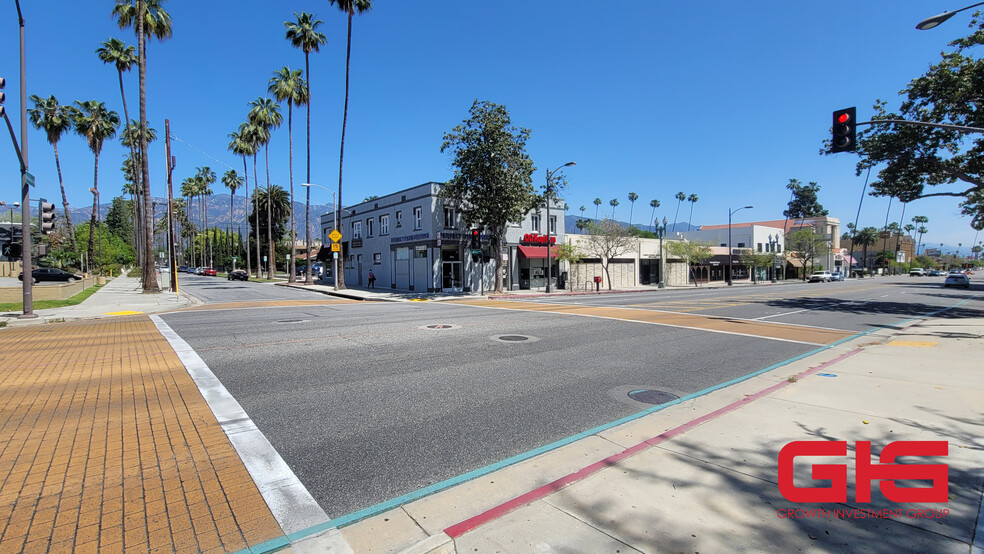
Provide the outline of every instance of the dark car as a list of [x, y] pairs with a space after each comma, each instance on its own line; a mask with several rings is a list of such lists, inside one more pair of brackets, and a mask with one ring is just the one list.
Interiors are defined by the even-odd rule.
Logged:
[[[32, 282], [35, 283], [42, 281], [59, 281], [71, 283], [78, 279], [82, 279], [81, 275], [71, 273], [55, 268], [37, 268], [32, 271]], [[19, 280], [23, 280], [23, 272], [18, 277]]]
[[184, 273], [188, 271], [188, 266], [184, 265], [182, 265], [178, 267], [177, 272], [179, 272]]
[[249, 276], [247, 272], [241, 269], [237, 269], [229, 272], [227, 276], [227, 280], [235, 280], [248, 281]]

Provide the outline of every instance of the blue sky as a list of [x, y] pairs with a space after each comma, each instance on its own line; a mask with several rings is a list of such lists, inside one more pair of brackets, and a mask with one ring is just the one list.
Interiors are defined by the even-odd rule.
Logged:
[[[966, 33], [970, 13], [960, 14], [933, 31], [914, 30], [920, 19], [965, 5], [948, 1], [706, 2], [700, 5], [634, 0], [604, 10], [608, 4], [578, 0], [471, 2], [439, 0], [418, 3], [378, 0], [372, 12], [354, 18], [351, 89], [342, 202], [346, 205], [425, 182], [446, 180], [452, 173], [448, 156], [440, 152], [442, 135], [463, 119], [475, 98], [505, 104], [515, 124], [532, 129], [528, 150], [538, 168], [534, 183], [542, 187], [545, 171], [574, 159], [565, 196], [575, 215], [582, 204], [593, 217], [595, 196], [603, 200], [600, 212], [611, 214], [610, 199], [618, 198], [617, 219], [629, 220], [629, 192], [639, 194], [631, 219], [638, 225], [649, 223], [652, 198], [662, 201], [656, 215], [674, 219], [677, 191], [698, 194], [694, 223], [726, 224], [729, 207], [756, 206], [735, 216], [736, 221], [779, 219], [789, 197], [785, 186], [790, 178], [820, 183], [820, 202], [845, 224], [855, 219], [864, 178], [854, 176], [855, 155], [818, 156], [834, 109], [856, 105], [863, 120], [878, 97], [897, 107], [899, 90], [934, 63], [949, 41]], [[150, 123], [162, 137], [165, 117], [170, 119], [177, 161], [176, 183], [206, 164], [220, 174], [243, 163], [227, 151], [228, 135], [245, 119], [249, 101], [264, 95], [271, 74], [284, 65], [303, 70], [303, 54], [285, 41], [283, 22], [302, 10], [315, 13], [329, 42], [312, 59], [312, 181], [336, 189], [344, 83], [345, 17], [325, 1], [265, 2], [260, 0], [191, 2], [171, 0], [165, 4], [174, 21], [174, 38], [149, 44], [148, 111]], [[97, 60], [94, 50], [111, 36], [136, 44], [132, 32], [118, 30], [110, 15], [114, 1], [21, 2], [27, 23], [28, 94], [54, 95], [63, 103], [97, 98], [122, 114], [116, 71]], [[954, 199], [923, 199], [907, 207], [905, 217], [928, 215], [926, 243], [969, 246], [976, 236]], [[58, 146], [72, 207], [91, 205], [93, 158], [80, 136], [69, 135]], [[12, 5], [5, 7], [0, 44], [0, 75], [8, 78], [6, 107], [18, 129], [17, 26]], [[30, 165], [39, 185], [31, 196], [59, 197], [53, 154], [41, 131], [29, 134]], [[104, 203], [121, 189], [124, 149], [116, 140], [102, 149], [99, 178]], [[5, 136], [0, 151], [0, 200], [19, 198], [18, 165]], [[271, 181], [288, 186], [288, 143], [286, 122], [273, 136], [270, 149]], [[883, 226], [889, 200], [865, 197], [859, 225]], [[153, 195], [165, 195], [163, 140], [151, 146]], [[295, 185], [303, 181], [304, 109], [295, 112]], [[132, 118], [138, 113], [136, 69], [124, 78]], [[313, 189], [313, 201], [330, 203], [329, 193]], [[898, 222], [901, 206], [894, 203], [889, 218]], [[684, 202], [678, 218], [687, 220], [690, 204]]]

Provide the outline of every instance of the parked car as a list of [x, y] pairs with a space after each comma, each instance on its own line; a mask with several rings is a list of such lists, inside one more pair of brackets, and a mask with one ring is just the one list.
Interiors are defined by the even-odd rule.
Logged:
[[194, 273], [196, 275], [205, 275], [205, 268], [203, 267], [196, 267]]
[[178, 267], [177, 272], [187, 272], [188, 270], [188, 266], [184, 265], [182, 265]]
[[230, 271], [227, 276], [227, 280], [235, 280], [248, 281], [249, 275], [245, 270], [239, 269], [235, 269], [237, 270]]
[[205, 268], [203, 274], [206, 276], [217, 276], [217, 271], [213, 268]]
[[831, 281], [843, 281], [844, 279], [844, 274], [839, 271], [834, 271], [836, 272], [831, 273]]
[[970, 280], [968, 276], [962, 273], [952, 273], [946, 276], [943, 287], [947, 288], [951, 286], [961, 286], [969, 289], [970, 285]]
[[928, 272], [928, 276], [945, 276], [946, 272], [942, 270], [934, 269], [935, 270], [931, 270]]
[[923, 268], [915, 267], [916, 268], [911, 268], [909, 274], [910, 277], [915, 276], [926, 276], [927, 274], [925, 270]]
[[809, 276], [809, 282], [830, 282], [832, 278], [832, 274], [828, 271], [816, 271]]
[[[41, 281], [59, 281], [71, 283], [78, 279], [82, 279], [82, 275], [67, 272], [57, 268], [37, 268], [32, 271], [32, 282], [37, 283]], [[17, 278], [23, 282], [23, 271]]]

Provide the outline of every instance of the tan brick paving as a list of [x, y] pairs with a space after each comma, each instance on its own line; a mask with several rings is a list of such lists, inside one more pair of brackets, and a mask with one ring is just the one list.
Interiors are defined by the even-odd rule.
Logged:
[[178, 357], [147, 316], [136, 316], [78, 322], [28, 326], [0, 330], [0, 494], [0, 552], [106, 552], [239, 550], [281, 537], [282, 532], [239, 458]]

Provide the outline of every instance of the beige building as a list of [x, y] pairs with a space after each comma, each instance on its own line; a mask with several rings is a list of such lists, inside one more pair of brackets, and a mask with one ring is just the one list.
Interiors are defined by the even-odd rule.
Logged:
[[[846, 257], [841, 253], [842, 249], [840, 242], [841, 233], [839, 219], [824, 216], [801, 219], [785, 219], [737, 223], [732, 223], [732, 229], [754, 226], [777, 228], [785, 231], [787, 242], [790, 233], [809, 227], [825, 237], [828, 242], [829, 252], [823, 257], [813, 260], [813, 265], [833, 271], [839, 270], [843, 273], [847, 273], [849, 263]], [[786, 251], [786, 278], [794, 278], [797, 273], [803, 271], [803, 263], [794, 251]], [[701, 226], [699, 230], [727, 230], [728, 224], [719, 225]]]
[[[573, 245], [584, 256], [579, 264], [566, 264], [562, 270], [567, 272], [567, 287], [571, 290], [595, 290], [595, 277], [601, 277], [600, 289], [607, 289], [610, 275], [612, 288], [625, 288], [641, 286], [658, 286], [660, 271], [660, 239], [634, 239], [634, 244], [610, 260], [608, 275], [604, 270], [603, 259], [592, 256], [589, 235], [583, 234], [566, 234], [565, 242]], [[668, 253], [664, 264], [665, 272], [664, 285], [686, 286], [688, 281], [686, 264], [682, 260], [673, 258]], [[663, 239], [664, 250], [669, 240]]]

